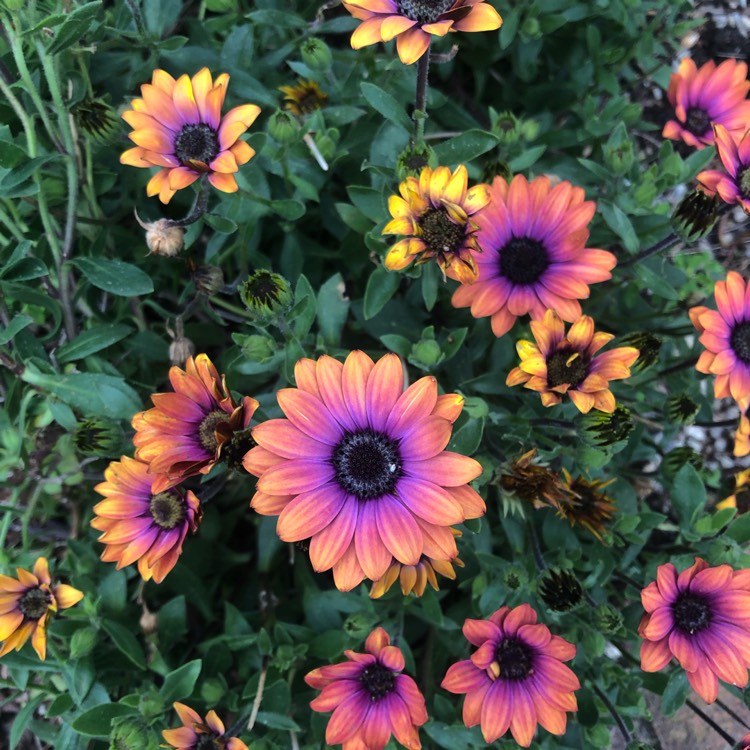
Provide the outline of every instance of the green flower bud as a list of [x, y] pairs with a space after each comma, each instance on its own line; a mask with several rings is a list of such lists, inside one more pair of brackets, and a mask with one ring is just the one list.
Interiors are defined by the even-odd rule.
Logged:
[[293, 295], [289, 283], [281, 275], [262, 269], [252, 274], [240, 287], [239, 291], [243, 302], [257, 324], [266, 325], [285, 315], [291, 307], [293, 302]]
[[87, 655], [91, 652], [96, 644], [98, 637], [98, 632], [96, 628], [90, 626], [81, 628], [73, 633], [70, 643], [70, 653], [71, 659], [77, 659]]
[[72, 109], [73, 118], [79, 131], [95, 141], [103, 143], [112, 142], [120, 129], [120, 121], [112, 107], [104, 99], [87, 97], [75, 105]]
[[525, 19], [521, 27], [521, 31], [527, 36], [531, 38], [537, 38], [542, 36], [540, 21], [534, 17], [530, 17]]
[[212, 296], [218, 293], [224, 287], [224, 277], [222, 269], [216, 266], [206, 264], [202, 264], [197, 267], [193, 273], [193, 278], [197, 291], [208, 296]]
[[324, 72], [329, 70], [332, 64], [332, 54], [327, 44], [315, 36], [304, 41], [301, 47], [301, 54], [303, 62], [309, 67], [314, 70]]
[[159, 746], [157, 739], [141, 716], [134, 715], [114, 719], [110, 737], [110, 750], [156, 750]]
[[268, 131], [272, 138], [282, 145], [293, 143], [300, 139], [300, 127], [295, 117], [287, 111], [277, 109], [271, 116], [268, 123]]
[[528, 582], [528, 575], [525, 569], [515, 565], [508, 565], [503, 572], [503, 582], [506, 587], [512, 590], [517, 590], [525, 586]]
[[571, 610], [580, 604], [583, 598], [583, 590], [575, 574], [567, 570], [549, 569], [542, 575], [538, 589], [539, 594], [548, 607], [554, 611], [563, 612]]
[[216, 678], [210, 678], [202, 682], [200, 690], [202, 698], [207, 705], [212, 706], [217, 705], [226, 693], [226, 688], [223, 682]]
[[124, 435], [123, 431], [119, 424], [98, 416], [78, 423], [73, 438], [76, 448], [82, 455], [108, 458], [120, 456]]
[[703, 467], [703, 457], [691, 448], [687, 446], [682, 446], [674, 449], [665, 455], [662, 464], [662, 471], [665, 478], [671, 482], [682, 467], [689, 464], [699, 472]]
[[276, 350], [275, 342], [266, 336], [254, 334], [242, 337], [241, 346], [243, 356], [248, 360], [254, 362], [263, 363], [267, 361], [275, 354]]
[[165, 705], [164, 701], [155, 689], [151, 689], [140, 696], [139, 707], [142, 714], [147, 718], [157, 716], [163, 713], [165, 709]]
[[498, 136], [500, 143], [507, 144], [516, 143], [520, 137], [520, 123], [517, 117], [511, 112], [506, 111], [499, 114], [492, 124], [492, 132]]
[[397, 177], [401, 182], [409, 176], [419, 177], [422, 169], [430, 164], [435, 158], [433, 149], [425, 143], [416, 145], [410, 144], [401, 152], [397, 158], [396, 165]]
[[662, 339], [648, 332], [633, 332], [617, 340], [619, 346], [636, 347], [639, 351], [639, 355], [636, 361], [631, 367], [632, 373], [639, 373], [645, 371], [658, 361], [660, 351], [662, 344]]
[[444, 357], [443, 353], [439, 344], [433, 339], [426, 339], [418, 342], [412, 347], [410, 360], [412, 357], [417, 363], [427, 367], [431, 367], [439, 363]]
[[503, 178], [506, 182], [510, 182], [513, 178], [513, 174], [508, 165], [505, 161], [499, 158], [495, 158], [486, 163], [482, 171], [481, 182], [491, 184], [496, 176]]
[[616, 609], [610, 605], [605, 603], [598, 606], [594, 612], [594, 620], [595, 626], [603, 635], [613, 635], [618, 633], [622, 629], [624, 621], [622, 614]]
[[718, 217], [719, 200], [717, 196], [710, 196], [700, 190], [694, 190], [685, 197], [675, 210], [672, 216], [671, 223], [674, 230], [682, 239], [692, 242], [708, 235], [713, 228]]
[[613, 413], [609, 414], [593, 410], [579, 418], [578, 423], [581, 429], [580, 435], [588, 445], [595, 447], [606, 447], [627, 439], [634, 427], [629, 411], [626, 407], [618, 405]]
[[532, 141], [536, 139], [539, 134], [540, 128], [539, 123], [533, 120], [525, 120], [521, 122], [520, 130], [522, 138], [527, 141]]
[[629, 171], [633, 164], [635, 157], [632, 143], [628, 136], [624, 123], [620, 122], [612, 132], [603, 148], [603, 155], [605, 164], [616, 174], [623, 175]]
[[693, 399], [685, 395], [680, 395], [668, 399], [666, 406], [666, 413], [669, 419], [673, 422], [684, 425], [689, 425], [693, 423], [700, 407]]

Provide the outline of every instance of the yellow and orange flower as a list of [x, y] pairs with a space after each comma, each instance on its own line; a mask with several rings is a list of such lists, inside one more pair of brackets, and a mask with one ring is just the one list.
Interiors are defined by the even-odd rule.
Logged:
[[432, 35], [443, 37], [449, 32], [460, 31], [475, 32], [499, 29], [503, 21], [495, 8], [481, 0], [348, 0], [342, 4], [356, 18], [364, 21], [353, 33], [351, 40], [352, 49], [358, 49], [381, 41], [386, 42], [395, 38], [399, 57], [403, 64], [413, 64], [429, 49]]
[[741, 414], [738, 428], [735, 434], [734, 457], [743, 457], [750, 454], [750, 401], [745, 400], [739, 404]]
[[284, 95], [283, 102], [284, 109], [290, 112], [295, 116], [299, 118], [325, 106], [328, 100], [328, 96], [320, 87], [317, 82], [300, 78], [295, 86], [280, 86], [279, 89]]
[[488, 186], [480, 183], [468, 190], [468, 173], [465, 165], [460, 165], [453, 173], [443, 165], [433, 170], [429, 167], [423, 167], [419, 179], [409, 176], [399, 186], [400, 195], [389, 196], [389, 210], [393, 218], [383, 229], [383, 234], [411, 235], [399, 241], [391, 247], [385, 259], [385, 267], [390, 270], [402, 270], [416, 259], [418, 265], [435, 259], [444, 275], [450, 269], [451, 275], [463, 283], [470, 284], [477, 278], [477, 269], [471, 250], [481, 252], [474, 233], [478, 227], [470, 218], [487, 205], [490, 199]]
[[739, 514], [745, 513], [750, 510], [750, 469], [746, 469], [735, 474], [735, 493], [716, 504], [716, 510], [722, 510], [728, 508], [735, 508]]
[[522, 363], [508, 374], [506, 384], [512, 386], [523, 384], [528, 388], [539, 392], [543, 405], [548, 407], [562, 402], [562, 396], [567, 393], [580, 412], [587, 413], [593, 408], [608, 413], [614, 412], [616, 404], [614, 396], [608, 387], [610, 380], [630, 377], [630, 367], [638, 357], [639, 351], [633, 347], [620, 347], [598, 355], [598, 351], [615, 337], [611, 333], [595, 332], [593, 318], [584, 315], [574, 322], [566, 336], [564, 323], [554, 311], [548, 309], [542, 321], [532, 320], [530, 324], [536, 343], [525, 340], [519, 341], [516, 347]]
[[17, 579], [10, 576], [0, 575], [0, 657], [14, 649], [18, 651], [31, 638], [32, 646], [41, 660], [46, 659], [47, 628], [52, 614], [59, 610], [68, 608], [79, 602], [85, 596], [82, 592], [66, 584], [58, 584], [52, 588], [47, 558], [41, 557], [36, 560], [32, 573], [17, 567]]
[[167, 204], [177, 191], [188, 186], [204, 175], [213, 186], [224, 192], [235, 192], [239, 189], [233, 174], [254, 156], [255, 150], [239, 138], [255, 120], [261, 110], [257, 105], [247, 104], [234, 108], [222, 117], [221, 112], [229, 80], [228, 74], [222, 73], [214, 81], [208, 68], [204, 68], [191, 78], [186, 73], [176, 80], [163, 70], [155, 70], [151, 83], [141, 85], [142, 97], [131, 100], [132, 108], [121, 115], [134, 130], [128, 137], [137, 145], [120, 155], [120, 163], [143, 168], [161, 167], [160, 171], [152, 177], [147, 186], [148, 196], [158, 195], [162, 203]]
[[224, 750], [248, 750], [247, 745], [237, 737], [226, 737], [226, 732], [224, 724], [214, 710], [209, 711], [204, 721], [196, 711], [184, 704], [175, 701], [173, 706], [183, 724], [182, 727], [162, 731], [162, 736], [169, 745], [161, 747], [170, 747], [176, 750], [201, 750], [205, 748], [212, 748]]

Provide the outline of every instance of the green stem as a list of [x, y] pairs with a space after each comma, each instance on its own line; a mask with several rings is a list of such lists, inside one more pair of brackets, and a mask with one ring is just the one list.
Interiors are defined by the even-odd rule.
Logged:
[[7, 214], [2, 206], [0, 206], [0, 221], [8, 230], [18, 242], [24, 241], [24, 236], [15, 223]]
[[415, 107], [414, 112], [412, 116], [415, 122], [415, 142], [419, 146], [424, 140], [425, 121], [427, 117], [426, 104], [428, 85], [428, 77], [430, 58], [430, 48], [429, 46], [418, 62]]
[[620, 268], [636, 263], [671, 247], [682, 240], [676, 233], [671, 233], [665, 238], [648, 248], [641, 251], [635, 255], [619, 263]]
[[622, 718], [614, 705], [602, 689], [598, 687], [598, 685], [592, 681], [591, 685], [594, 691], [610, 713], [615, 721], [624, 739], [626, 745], [629, 745], [632, 740], [632, 736]]

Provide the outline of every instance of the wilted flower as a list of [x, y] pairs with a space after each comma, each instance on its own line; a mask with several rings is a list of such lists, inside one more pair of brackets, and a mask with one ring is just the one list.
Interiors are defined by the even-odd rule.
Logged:
[[252, 315], [256, 323], [267, 324], [286, 314], [291, 307], [294, 299], [289, 283], [284, 277], [276, 273], [262, 269], [254, 272], [243, 282], [239, 289], [240, 295], [247, 309]]
[[117, 116], [112, 106], [103, 99], [89, 96], [77, 103], [71, 110], [77, 127], [80, 131], [96, 141], [104, 143], [113, 139], [120, 126]]
[[146, 243], [149, 250], [149, 255], [153, 254], [168, 257], [174, 257], [183, 249], [185, 229], [168, 219], [162, 219], [152, 222], [143, 222], [135, 211], [136, 220], [146, 232]]
[[621, 405], [617, 405], [613, 413], [592, 411], [579, 417], [580, 434], [585, 442], [595, 447], [607, 447], [627, 439], [633, 430], [634, 426], [629, 409]]
[[247, 745], [237, 737], [226, 738], [224, 724], [213, 710], [209, 711], [204, 721], [196, 711], [181, 703], [175, 702], [173, 706], [184, 726], [178, 728], [162, 731], [162, 735], [168, 746], [177, 750], [248, 750]]
[[525, 453], [507, 468], [507, 473], [501, 474], [499, 481], [503, 489], [514, 494], [535, 508], [539, 508], [549, 506], [559, 510], [563, 502], [567, 502], [570, 498], [570, 494], [561, 481], [558, 474], [546, 466], [534, 463], [538, 450], [534, 448]]
[[284, 109], [292, 113], [295, 117], [300, 118], [313, 112], [325, 106], [328, 100], [328, 95], [322, 90], [317, 82], [300, 78], [295, 86], [282, 86], [278, 88], [284, 94], [283, 101]]
[[568, 570], [548, 569], [541, 575], [538, 591], [543, 601], [554, 611], [563, 612], [571, 610], [581, 603], [583, 596], [583, 590], [575, 574]]
[[685, 395], [671, 397], [667, 400], [665, 411], [669, 419], [674, 422], [679, 424], [686, 425], [692, 424], [701, 407], [691, 398]]
[[[709, 195], [719, 195], [724, 202], [731, 205], [739, 204], [746, 213], [750, 214], [750, 127], [737, 142], [732, 134], [726, 128], [719, 124], [714, 124], [716, 150], [727, 172], [714, 170], [703, 171], [697, 175], [697, 180]], [[744, 125], [750, 126], [750, 115]]]
[[224, 275], [222, 269], [217, 266], [206, 264], [201, 264], [196, 267], [193, 272], [193, 279], [197, 291], [208, 296], [212, 296], [218, 293], [224, 286]]
[[733, 494], [716, 504], [716, 510], [721, 510], [727, 508], [735, 508], [739, 514], [746, 513], [750, 508], [750, 469], [746, 469], [735, 474], [735, 490]]
[[708, 235], [713, 228], [719, 215], [719, 202], [713, 193], [709, 194], [703, 190], [697, 189], [687, 194], [676, 208], [672, 216], [671, 223], [673, 229], [684, 241], [694, 242]]
[[564, 484], [572, 497], [561, 504], [558, 515], [568, 520], [571, 526], [579, 525], [588, 530], [601, 542], [607, 526], [616, 513], [616, 506], [614, 500], [602, 491], [616, 480], [588, 480], [579, 475], [574, 481], [569, 472], [563, 468]]

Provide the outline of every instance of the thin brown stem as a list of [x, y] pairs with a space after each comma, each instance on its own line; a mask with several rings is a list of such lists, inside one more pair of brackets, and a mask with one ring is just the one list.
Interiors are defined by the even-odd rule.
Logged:
[[424, 139], [424, 131], [425, 121], [427, 117], [426, 104], [428, 85], [428, 76], [430, 60], [430, 46], [418, 61], [416, 91], [414, 112], [412, 116], [415, 122], [415, 142], [419, 145]]

